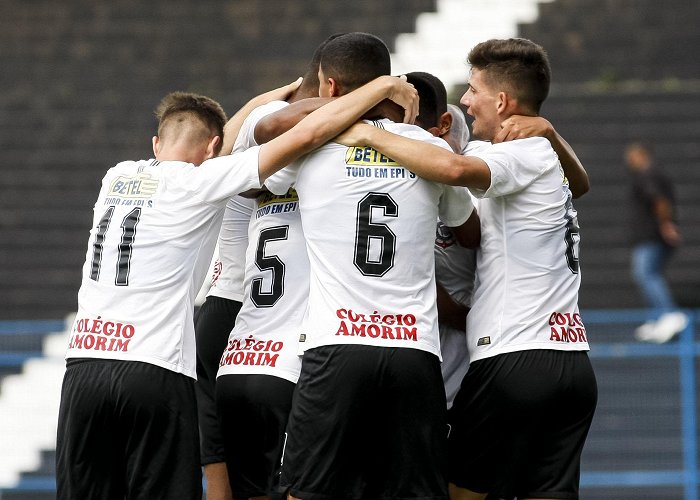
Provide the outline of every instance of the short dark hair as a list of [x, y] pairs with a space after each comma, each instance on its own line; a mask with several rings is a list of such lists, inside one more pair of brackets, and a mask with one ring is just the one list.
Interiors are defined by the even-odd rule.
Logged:
[[196, 94], [184, 92], [172, 92], [164, 97], [155, 110], [155, 114], [159, 121], [158, 130], [159, 136], [163, 125], [167, 120], [180, 114], [190, 114], [195, 116], [202, 121], [209, 130], [213, 136], [218, 136], [223, 138], [223, 130], [227, 120], [225, 112], [219, 103], [208, 97]]
[[332, 40], [344, 34], [345, 33], [338, 33], [330, 36], [320, 43], [314, 52], [311, 60], [303, 77], [302, 83], [297, 92], [306, 95], [317, 97], [319, 87], [318, 72], [321, 60], [322, 51], [327, 44]]
[[542, 104], [548, 95], [551, 77], [551, 70], [547, 54], [543, 48], [530, 40], [520, 38], [492, 39], [478, 44], [469, 52], [468, 61], [472, 67], [484, 71], [486, 80], [490, 85], [503, 86], [513, 93], [521, 104], [538, 113]]
[[385, 43], [379, 38], [372, 34], [360, 32], [354, 32], [341, 35], [328, 42], [322, 50], [320, 66], [325, 76], [334, 78], [345, 94], [380, 76], [390, 74], [391, 68], [390, 53]]
[[419, 96], [419, 113], [416, 119], [416, 124], [425, 129], [432, 127], [439, 126], [440, 117], [447, 111], [447, 91], [442, 81], [432, 74], [425, 72], [412, 72], [406, 74], [407, 81], [415, 87]]

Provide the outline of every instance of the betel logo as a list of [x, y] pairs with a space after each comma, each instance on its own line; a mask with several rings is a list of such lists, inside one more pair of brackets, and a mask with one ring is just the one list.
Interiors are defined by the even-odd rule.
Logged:
[[150, 174], [140, 173], [134, 176], [117, 176], [110, 184], [107, 196], [114, 196], [124, 198], [133, 198], [144, 199], [152, 197], [158, 187], [159, 181], [152, 178]]
[[349, 165], [373, 165], [394, 166], [398, 166], [399, 164], [393, 160], [387, 157], [370, 147], [351, 147], [346, 150], [345, 163]]

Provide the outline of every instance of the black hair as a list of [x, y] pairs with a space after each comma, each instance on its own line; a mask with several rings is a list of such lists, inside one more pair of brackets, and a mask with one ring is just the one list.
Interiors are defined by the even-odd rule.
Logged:
[[341, 35], [329, 41], [322, 50], [320, 66], [326, 78], [332, 78], [338, 83], [342, 93], [347, 93], [380, 76], [390, 74], [391, 64], [389, 51], [385, 43], [380, 38], [368, 33], [354, 32]]
[[486, 80], [490, 86], [498, 85], [505, 86], [519, 101], [523, 105], [530, 108], [533, 112], [538, 113], [542, 104], [548, 95], [551, 77], [551, 70], [547, 54], [543, 48], [530, 40], [519, 38], [493, 39], [478, 44], [469, 52], [468, 61], [472, 67], [484, 71]]
[[447, 110], [447, 91], [442, 81], [434, 75], [424, 72], [412, 72], [406, 74], [407, 81], [413, 85], [418, 92], [419, 98], [419, 113], [416, 119], [416, 124], [425, 129], [438, 126], [440, 118]]

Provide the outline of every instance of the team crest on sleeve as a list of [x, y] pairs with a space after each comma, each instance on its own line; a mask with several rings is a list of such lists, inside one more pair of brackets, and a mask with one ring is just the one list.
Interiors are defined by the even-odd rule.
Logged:
[[120, 198], [141, 199], [147, 199], [152, 197], [155, 193], [158, 187], [159, 181], [152, 178], [150, 174], [144, 173], [139, 173], [134, 176], [118, 176], [110, 184], [107, 196]]
[[456, 242], [455, 236], [450, 228], [442, 223], [443, 222], [438, 222], [436, 232], [435, 245], [441, 248], [447, 248], [453, 246]]

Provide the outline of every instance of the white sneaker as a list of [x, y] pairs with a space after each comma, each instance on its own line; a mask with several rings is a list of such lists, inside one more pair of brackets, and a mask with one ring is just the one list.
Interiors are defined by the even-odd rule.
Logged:
[[648, 321], [636, 328], [635, 331], [634, 336], [636, 340], [645, 342], [650, 341], [651, 336], [653, 332], [656, 321]]
[[671, 340], [686, 328], [689, 321], [687, 315], [681, 312], [670, 312], [662, 315], [656, 322], [652, 329], [645, 336], [646, 341], [658, 343], [664, 343]]

